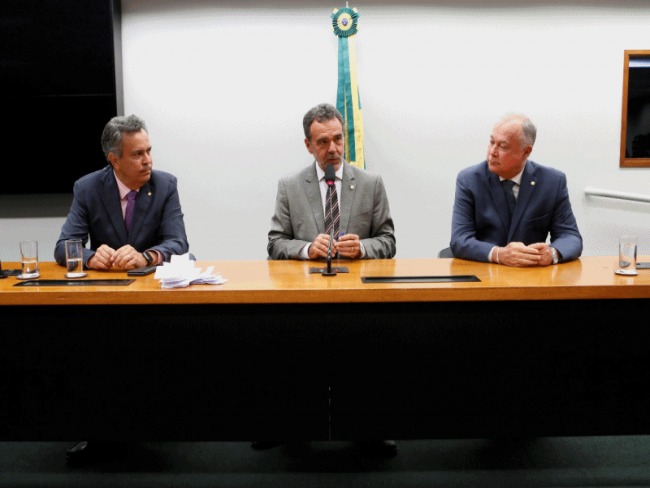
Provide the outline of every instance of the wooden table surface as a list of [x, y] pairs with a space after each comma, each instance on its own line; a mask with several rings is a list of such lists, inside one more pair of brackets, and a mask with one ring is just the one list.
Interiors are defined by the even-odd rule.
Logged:
[[[163, 289], [153, 274], [143, 277], [128, 277], [125, 272], [107, 272], [89, 271], [87, 279], [120, 279], [133, 278], [134, 282], [126, 286], [13, 286], [21, 281], [13, 276], [0, 280], [0, 305], [150, 304], [333, 303], [453, 301], [541, 300], [650, 298], [650, 270], [640, 270], [637, 277], [616, 276], [617, 260], [616, 256], [588, 256], [572, 262], [541, 268], [515, 268], [489, 263], [480, 263], [458, 259], [400, 259], [349, 261], [334, 262], [334, 266], [348, 266], [349, 272], [330, 277], [310, 272], [310, 268], [326, 266], [321, 262], [252, 260], [197, 261], [195, 265], [203, 269], [211, 266], [228, 281], [222, 285], [192, 285], [185, 288]], [[410, 283], [363, 283], [361, 277], [418, 276], [451, 276], [474, 275], [481, 281], [474, 282]], [[65, 269], [52, 262], [40, 262], [41, 279], [64, 279]], [[18, 268], [20, 263], [4, 262], [3, 269]], [[640, 256], [639, 261], [650, 260], [648, 256]]]

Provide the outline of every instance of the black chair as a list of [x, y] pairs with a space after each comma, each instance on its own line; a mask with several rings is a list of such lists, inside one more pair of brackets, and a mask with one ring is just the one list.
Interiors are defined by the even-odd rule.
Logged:
[[454, 258], [453, 252], [452, 251], [450, 247], [449, 247], [442, 249], [438, 254], [438, 258]]

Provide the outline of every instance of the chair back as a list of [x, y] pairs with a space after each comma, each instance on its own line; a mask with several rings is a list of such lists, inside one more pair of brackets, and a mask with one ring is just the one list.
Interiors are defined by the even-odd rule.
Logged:
[[450, 246], [439, 251], [438, 256], [438, 258], [453, 258], [454, 256]]

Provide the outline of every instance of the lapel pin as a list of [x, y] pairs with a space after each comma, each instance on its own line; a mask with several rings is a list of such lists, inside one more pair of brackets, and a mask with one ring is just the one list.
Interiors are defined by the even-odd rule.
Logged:
[[530, 185], [533, 186], [535, 186], [535, 181], [531, 181]]
[[153, 194], [150, 192], [148, 192], [147, 195], [150, 196]]

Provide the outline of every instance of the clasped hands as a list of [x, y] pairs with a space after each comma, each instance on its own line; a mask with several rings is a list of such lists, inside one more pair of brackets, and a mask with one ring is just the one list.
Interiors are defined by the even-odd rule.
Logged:
[[[331, 253], [333, 258], [338, 251], [339, 257], [344, 257], [352, 259], [359, 258], [361, 254], [360, 240], [358, 235], [352, 234], [345, 234], [340, 236], [338, 240], [335, 239], [332, 243]], [[327, 234], [319, 234], [310, 245], [308, 253], [310, 259], [327, 258], [330, 241], [330, 236]]]
[[87, 267], [91, 269], [100, 270], [127, 270], [135, 268], [146, 266], [146, 260], [143, 255], [130, 245], [125, 245], [116, 250], [104, 244], [102, 244], [91, 258], [87, 261]]
[[492, 261], [500, 264], [517, 267], [547, 266], [552, 264], [553, 260], [550, 247], [547, 243], [542, 242], [526, 245], [521, 242], [512, 242], [503, 247], [497, 247], [493, 252]]

